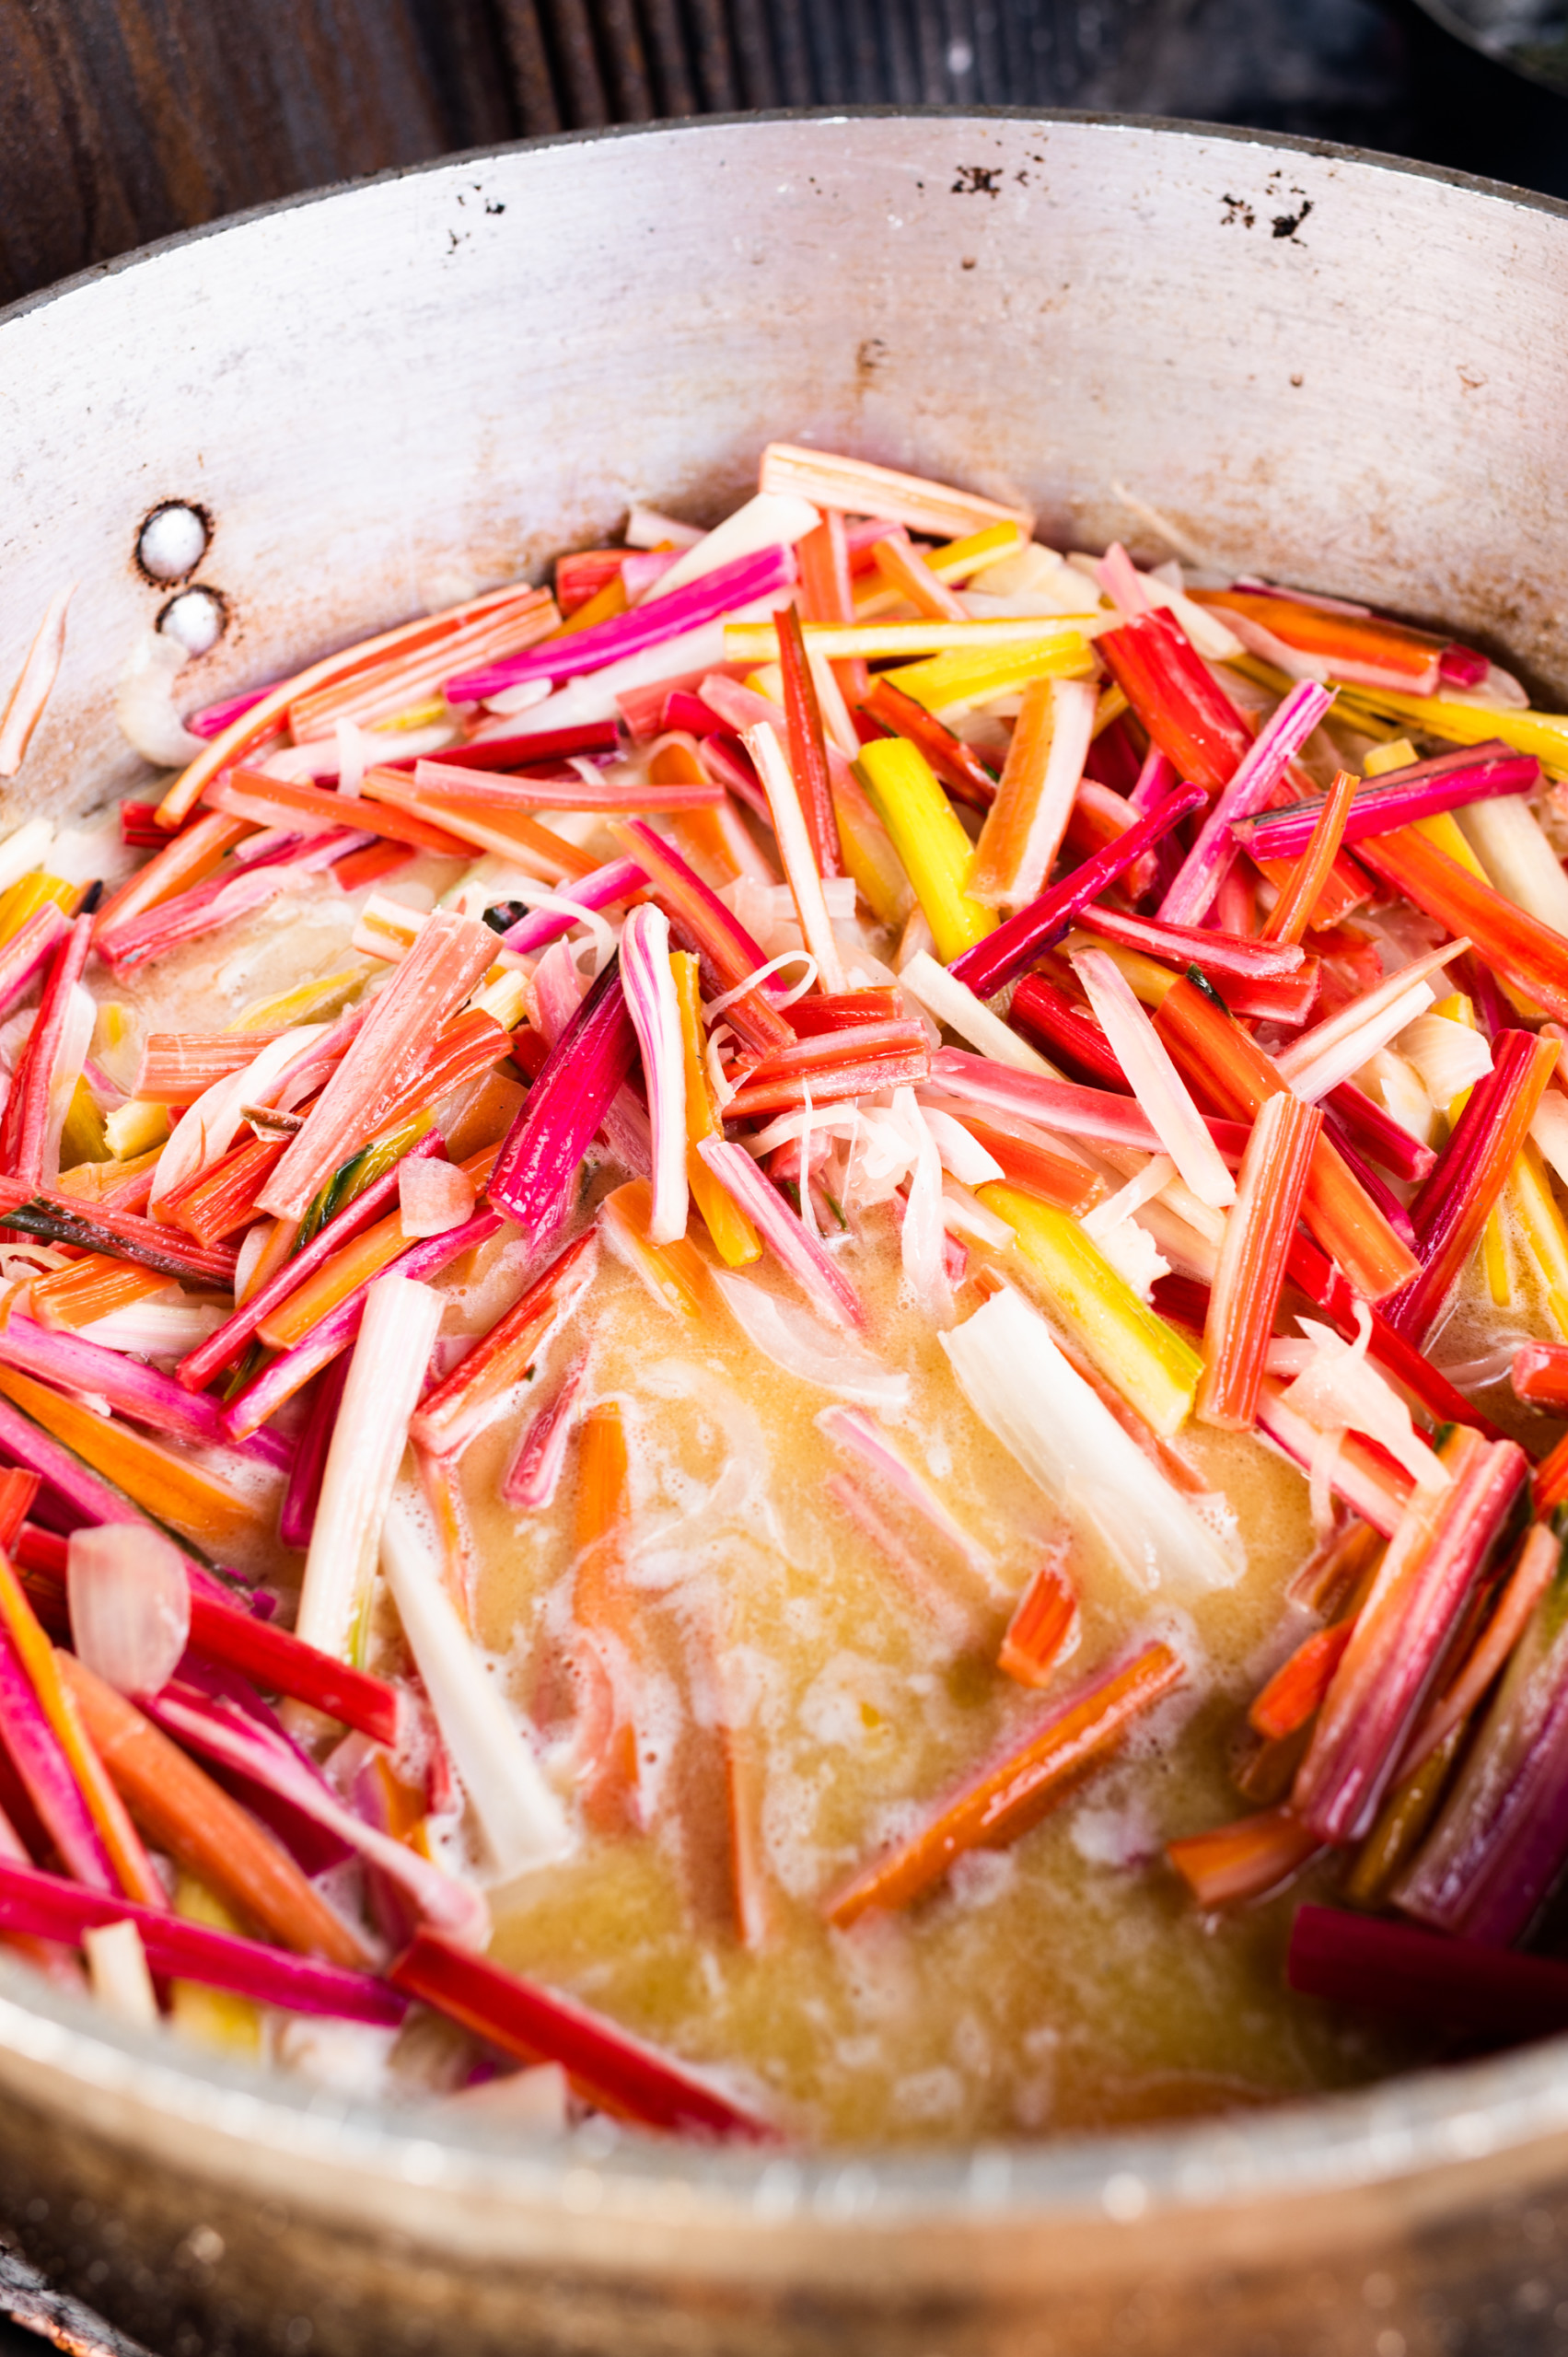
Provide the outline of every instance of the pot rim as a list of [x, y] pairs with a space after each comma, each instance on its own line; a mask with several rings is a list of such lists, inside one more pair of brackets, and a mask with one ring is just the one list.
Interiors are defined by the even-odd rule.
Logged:
[[[458, 2114], [436, 2103], [393, 2107], [328, 2095], [295, 2074], [203, 2053], [190, 2063], [167, 2034], [128, 2029], [0, 1953], [0, 2049], [28, 2077], [64, 2080], [230, 2144], [242, 2139], [282, 2157], [329, 2165], [340, 2161], [448, 2196], [481, 2188], [491, 2197], [580, 2210], [590, 2179], [600, 2213], [679, 2198], [689, 2224], [809, 2217], [813, 2226], [858, 2234], [949, 2219], [1094, 2218], [1115, 2225], [1377, 2186], [1505, 2154], [1568, 2131], [1568, 2034], [1500, 2056], [1410, 2073], [1364, 2089], [1287, 2100], [1264, 2110], [1140, 2129], [947, 2146], [837, 2147], [825, 2154], [670, 2143], [593, 2121], [561, 2137]], [[1087, 110], [957, 106], [831, 106], [678, 119], [505, 142], [280, 198], [171, 235], [87, 269], [0, 309], [0, 330], [121, 273], [294, 210], [349, 198], [404, 179], [456, 174], [516, 154], [673, 135], [698, 139], [784, 125], [914, 121], [1027, 123], [1211, 141], [1422, 179], [1568, 221], [1568, 202], [1499, 181], [1369, 149], [1227, 124]]]
[[[1121, 111], [970, 105], [848, 105], [787, 108], [675, 118], [548, 134], [459, 151], [271, 199], [134, 247], [0, 307], [0, 331], [24, 316], [152, 260], [284, 214], [408, 180], [455, 172], [514, 155], [678, 134], [690, 137], [782, 124], [896, 121], [1031, 122], [1217, 140], [1365, 167], [1443, 184], [1568, 219], [1568, 200], [1472, 173], [1372, 148], [1240, 125]], [[1457, 26], [1441, 0], [1430, 11]]]
[[482, 2193], [486, 2200], [640, 2220], [678, 2204], [685, 2225], [810, 2223], [859, 2235], [971, 2220], [995, 2226], [1026, 2220], [1148, 2226], [1216, 2210], [1257, 2210], [1469, 2168], [1568, 2132], [1568, 2033], [1495, 2057], [1409, 2073], [1357, 2090], [1295, 2098], [1264, 2109], [1147, 2128], [935, 2146], [834, 2146], [830, 2152], [670, 2142], [596, 2119], [559, 2135], [461, 2113], [439, 2102], [388, 2106], [322, 2091], [297, 2073], [203, 2053], [195, 2068], [168, 2031], [142, 2031], [100, 2016], [91, 1999], [38, 1984], [26, 1967], [0, 1954], [0, 2055], [102, 2097], [119, 2113], [128, 2106], [221, 2145], [257, 2148], [295, 2167], [334, 2167], [415, 2187], [434, 2200]]

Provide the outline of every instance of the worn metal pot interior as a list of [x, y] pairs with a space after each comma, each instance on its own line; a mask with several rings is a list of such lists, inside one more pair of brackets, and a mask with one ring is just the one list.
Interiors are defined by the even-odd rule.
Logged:
[[[1388, 161], [1176, 125], [953, 113], [715, 122], [487, 154], [265, 213], [88, 276], [0, 321], [0, 679], [12, 676], [50, 593], [79, 580], [62, 683], [9, 807], [81, 808], [148, 780], [111, 722], [111, 686], [131, 642], [170, 596], [136, 568], [137, 528], [160, 502], [197, 502], [212, 528], [194, 581], [218, 594], [224, 633], [192, 675], [205, 702], [331, 644], [601, 537], [636, 497], [706, 520], [744, 493], [767, 437], [816, 440], [1034, 505], [1047, 539], [1154, 545], [1136, 503], [1152, 502], [1213, 559], [1386, 604], [1504, 652], [1549, 697], [1567, 694], [1568, 207]], [[0, 2211], [27, 2247], [171, 2357], [220, 2349], [806, 2352], [842, 2346], [916, 2357], [1060, 2351], [1547, 2350], [1568, 2319], [1568, 2044], [1319, 2103], [1165, 2132], [978, 2152], [759, 2158], [647, 2146], [591, 2128], [564, 2146], [348, 2106], [119, 2032], [0, 1961]]]

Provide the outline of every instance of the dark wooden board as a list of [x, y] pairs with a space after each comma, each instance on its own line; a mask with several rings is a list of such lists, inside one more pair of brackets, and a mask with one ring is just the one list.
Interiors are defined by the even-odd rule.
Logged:
[[532, 0], [507, 0], [493, 11], [482, 0], [0, 0], [0, 303], [149, 239], [294, 191], [560, 125], [552, 83], [529, 75], [525, 48]]

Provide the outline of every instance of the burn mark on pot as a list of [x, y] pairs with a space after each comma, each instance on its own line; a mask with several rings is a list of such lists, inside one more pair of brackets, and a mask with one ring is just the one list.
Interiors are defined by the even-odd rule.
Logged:
[[857, 377], [863, 384], [872, 378], [877, 370], [889, 356], [889, 346], [881, 337], [870, 336], [862, 340], [857, 348], [855, 363]]
[[[1272, 238], [1295, 242], [1299, 228], [1315, 208], [1315, 203], [1299, 186], [1283, 187], [1281, 172], [1271, 173], [1260, 203], [1270, 220]], [[1258, 225], [1259, 207], [1244, 197], [1225, 192], [1223, 195], [1222, 227], [1237, 224], [1249, 230]], [[1281, 203], [1290, 209], [1275, 212], [1269, 209]]]
[[950, 193], [982, 193], [993, 198], [999, 194], [1003, 168], [958, 165]]
[[[455, 191], [457, 205], [467, 210], [469, 193], [482, 200], [482, 214], [487, 216], [504, 215], [506, 208], [505, 203], [488, 196], [483, 182], [475, 182], [466, 191]], [[460, 232], [448, 226], [448, 257], [471, 240], [473, 232], [466, 227]]]

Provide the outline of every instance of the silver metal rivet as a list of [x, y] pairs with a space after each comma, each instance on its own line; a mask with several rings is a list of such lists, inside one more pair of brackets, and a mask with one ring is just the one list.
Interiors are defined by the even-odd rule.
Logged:
[[158, 582], [174, 582], [186, 578], [195, 568], [207, 550], [211, 533], [206, 518], [197, 508], [184, 503], [171, 502], [156, 508], [143, 524], [137, 544], [137, 558], [145, 572]]
[[157, 630], [177, 641], [193, 656], [203, 656], [215, 644], [226, 626], [227, 616], [224, 600], [218, 593], [199, 585], [180, 592], [165, 606], [157, 619]]

